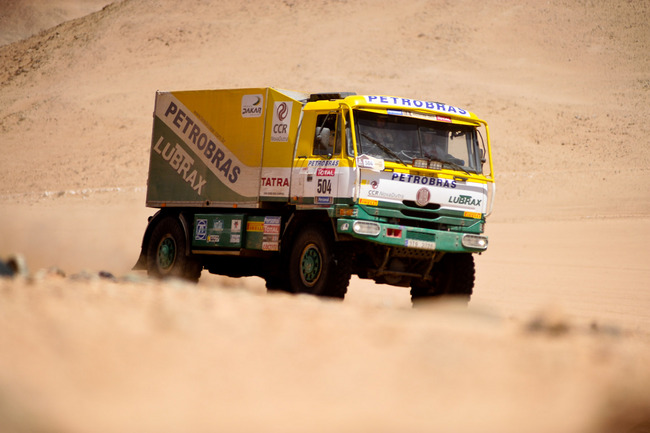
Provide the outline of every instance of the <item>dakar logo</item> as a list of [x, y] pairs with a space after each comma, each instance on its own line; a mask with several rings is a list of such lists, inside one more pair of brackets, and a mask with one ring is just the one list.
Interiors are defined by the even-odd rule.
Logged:
[[262, 113], [262, 104], [263, 98], [261, 94], [256, 95], [242, 95], [241, 111], [242, 117], [260, 117]]

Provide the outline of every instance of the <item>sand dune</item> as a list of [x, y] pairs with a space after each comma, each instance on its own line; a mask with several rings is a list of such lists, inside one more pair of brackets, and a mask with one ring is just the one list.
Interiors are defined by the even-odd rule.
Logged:
[[[637, 432], [650, 430], [650, 245], [650, 128], [645, 118], [650, 114], [650, 7], [649, 2], [588, 1], [401, 1], [275, 1], [130, 0], [114, 1], [5, 2], [0, 8], [0, 243], [0, 259], [21, 252], [32, 272], [30, 279], [0, 280], [0, 430], [9, 432], [88, 431], [486, 431]], [[158, 90], [243, 87], [272, 86], [310, 92], [344, 90], [444, 101], [474, 111], [491, 124], [497, 183], [497, 205], [487, 227], [491, 248], [478, 258], [475, 294], [468, 310], [445, 304], [413, 312], [406, 290], [354, 280], [344, 302], [326, 302], [308, 297], [265, 294], [261, 279], [225, 279], [204, 274], [198, 286], [124, 278], [137, 257], [149, 210], [144, 205], [154, 91]], [[83, 278], [83, 270], [111, 272], [118, 280]], [[64, 270], [66, 278], [38, 271], [53, 265]]]

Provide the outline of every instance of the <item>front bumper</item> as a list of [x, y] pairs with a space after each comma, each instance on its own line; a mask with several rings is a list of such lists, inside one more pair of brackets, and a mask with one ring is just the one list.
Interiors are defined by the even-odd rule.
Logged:
[[414, 227], [380, 222], [347, 218], [338, 218], [337, 223], [337, 233], [348, 235], [358, 239], [383, 245], [401, 247], [449, 252], [481, 252], [486, 250], [488, 245], [488, 238], [481, 235]]

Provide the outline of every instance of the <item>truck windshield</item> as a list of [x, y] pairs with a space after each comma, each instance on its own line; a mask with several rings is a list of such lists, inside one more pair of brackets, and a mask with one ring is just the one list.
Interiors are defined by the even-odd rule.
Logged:
[[358, 110], [354, 112], [357, 129], [357, 135], [358, 155], [364, 155], [404, 164], [411, 164], [415, 158], [441, 162], [443, 168], [475, 173], [481, 173], [481, 163], [476, 130], [473, 126], [455, 124], [399, 115], [385, 115]]

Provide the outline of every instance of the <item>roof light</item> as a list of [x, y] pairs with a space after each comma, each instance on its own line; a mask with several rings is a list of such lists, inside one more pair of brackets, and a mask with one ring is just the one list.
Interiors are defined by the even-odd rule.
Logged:
[[416, 168], [424, 168], [424, 169], [428, 168], [428, 161], [425, 159], [421, 159], [417, 158], [419, 159], [414, 159], [412, 165]]

